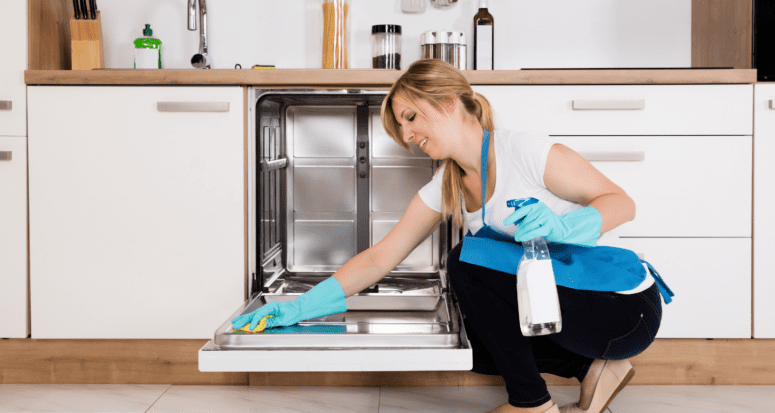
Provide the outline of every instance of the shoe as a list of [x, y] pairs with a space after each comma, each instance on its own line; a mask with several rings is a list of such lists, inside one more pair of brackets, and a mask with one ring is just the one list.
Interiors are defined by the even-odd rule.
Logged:
[[631, 364], [628, 360], [595, 360], [592, 364], [586, 376], [582, 382], [580, 399], [578, 403], [566, 405], [559, 409], [560, 413], [599, 413], [604, 411], [616, 396], [628, 383], [633, 377], [635, 372]]

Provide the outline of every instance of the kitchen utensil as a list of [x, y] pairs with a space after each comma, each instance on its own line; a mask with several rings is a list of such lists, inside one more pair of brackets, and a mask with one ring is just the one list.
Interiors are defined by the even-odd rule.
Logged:
[[402, 0], [401, 7], [402, 5], [402, 11], [406, 13], [414, 13], [423, 12], [425, 9], [425, 0]]
[[96, 15], [97, 9], [96, 4], [96, 0], [90, 0], [90, 6], [91, 18], [92, 20], [96, 20]]
[[101, 14], [97, 11], [95, 20], [89, 17], [88, 9], [84, 5], [86, 0], [82, 0], [80, 4], [82, 19], [70, 19], [70, 38], [71, 66], [72, 70], [89, 70], [103, 68], [105, 67], [103, 42], [101, 23]]
[[457, 2], [457, 0], [430, 0], [431, 4], [435, 7], [439, 8], [443, 8], [451, 6], [452, 4]]
[[87, 4], [87, 0], [80, 0], [80, 6], [83, 17], [83, 19], [89, 19], [88, 12]]
[[79, 0], [73, 0], [74, 11], [74, 15], [75, 19], [80, 19], [80, 13]]

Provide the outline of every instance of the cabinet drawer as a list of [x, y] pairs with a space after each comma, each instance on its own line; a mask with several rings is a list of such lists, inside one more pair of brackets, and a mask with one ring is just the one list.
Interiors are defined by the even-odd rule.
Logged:
[[496, 129], [529, 130], [552, 135], [752, 135], [752, 111], [753, 85], [580, 85], [575, 86], [475, 86], [474, 90], [484, 95], [490, 102], [493, 109]]
[[581, 137], [553, 137], [552, 139], [573, 149], [589, 160], [593, 166], [624, 190], [636, 202], [636, 218], [612, 231], [619, 236], [726, 237], [751, 237], [752, 163], [752, 138], [748, 136], [642, 136], [585, 136]]
[[26, 338], [28, 333], [27, 245], [27, 164], [26, 137], [16, 137], [0, 136], [0, 338]]
[[27, 32], [27, 0], [4, 0], [0, 9], [0, 39], [3, 39], [3, 63], [0, 67], [0, 136], [27, 136], [26, 100], [26, 86], [24, 82], [24, 72], [27, 68]]
[[668, 305], [663, 304], [663, 319], [656, 338], [751, 338], [751, 239], [728, 239], [629, 238], [620, 240], [621, 246], [643, 255], [643, 259], [652, 264], [675, 294], [674, 300]]

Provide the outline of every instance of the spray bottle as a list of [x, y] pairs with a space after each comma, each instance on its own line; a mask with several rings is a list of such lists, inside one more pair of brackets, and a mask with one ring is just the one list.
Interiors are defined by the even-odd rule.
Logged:
[[[546, 241], [542, 236], [522, 243], [524, 252], [518, 266], [517, 277], [518, 310], [521, 330], [524, 336], [541, 336], [560, 332], [562, 327], [559, 301], [552, 263]], [[507, 201], [507, 207], [516, 209], [538, 202], [536, 198], [527, 198]], [[519, 225], [521, 219], [514, 224]]]

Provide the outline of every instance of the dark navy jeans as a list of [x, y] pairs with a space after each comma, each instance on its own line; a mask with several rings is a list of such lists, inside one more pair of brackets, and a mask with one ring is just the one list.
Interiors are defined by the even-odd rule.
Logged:
[[594, 359], [622, 360], [632, 357], [642, 352], [653, 342], [661, 321], [662, 314], [661, 299], [656, 283], [643, 292], [631, 295], [574, 289], [558, 286], [562, 320], [562, 332], [545, 336], [527, 337], [522, 335], [519, 325], [515, 274], [510, 274], [459, 261], [462, 242], [450, 251], [447, 263], [447, 270], [453, 290], [459, 302], [468, 336], [471, 342], [474, 361], [472, 372], [502, 376], [506, 384], [509, 404], [519, 407], [537, 407], [551, 400], [541, 373], [547, 373], [567, 378], [574, 377], [582, 381]]

